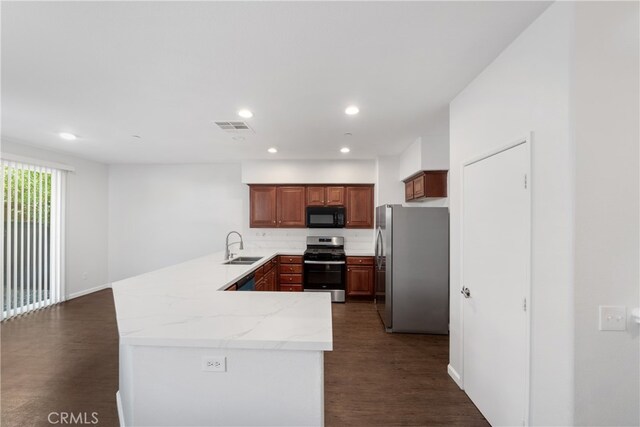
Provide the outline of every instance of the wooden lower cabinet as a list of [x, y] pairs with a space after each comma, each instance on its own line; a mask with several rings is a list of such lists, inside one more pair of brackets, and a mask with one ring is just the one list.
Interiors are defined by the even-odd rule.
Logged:
[[291, 292], [303, 291], [303, 256], [285, 255], [280, 255], [278, 262], [278, 278], [279, 290]]
[[257, 269], [254, 273], [255, 287], [255, 291], [278, 291], [277, 271], [278, 273], [277, 263], [278, 265], [277, 258], [274, 257], [262, 266]]
[[263, 275], [263, 277], [255, 282], [255, 291], [265, 291], [265, 278]]
[[301, 275], [303, 271], [303, 267], [302, 264], [281, 264], [279, 267], [279, 273], [282, 274], [299, 274]]
[[303, 257], [298, 255], [283, 255], [279, 256], [279, 261], [280, 265], [285, 264], [297, 264], [302, 265], [303, 259]]
[[275, 291], [276, 289], [276, 272], [274, 268], [271, 268], [265, 276], [265, 282], [264, 291]]
[[347, 296], [359, 296], [372, 297], [374, 294], [374, 272], [373, 257], [347, 257]]
[[297, 284], [301, 285], [302, 283], [302, 274], [280, 274], [280, 283], [283, 284]]

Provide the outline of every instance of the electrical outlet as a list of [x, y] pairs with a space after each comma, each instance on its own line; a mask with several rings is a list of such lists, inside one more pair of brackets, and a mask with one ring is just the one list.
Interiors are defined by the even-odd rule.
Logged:
[[202, 360], [202, 370], [212, 372], [226, 372], [226, 357], [217, 357], [205, 356]]
[[626, 307], [622, 306], [599, 306], [599, 331], [626, 331]]

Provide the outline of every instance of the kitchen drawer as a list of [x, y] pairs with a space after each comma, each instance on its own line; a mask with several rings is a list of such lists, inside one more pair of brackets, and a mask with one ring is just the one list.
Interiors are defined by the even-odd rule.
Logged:
[[373, 265], [374, 261], [373, 257], [360, 257], [348, 256], [347, 259], [347, 265]]
[[303, 290], [302, 285], [290, 285], [286, 284], [288, 285], [281, 285], [280, 287], [280, 291], [291, 292], [302, 292]]
[[279, 268], [280, 275], [281, 274], [302, 274], [303, 268], [304, 267], [300, 264], [281, 264]]
[[282, 255], [281, 255], [279, 260], [281, 264], [302, 264], [303, 258], [302, 256]]
[[302, 275], [300, 274], [280, 274], [280, 283], [281, 287], [285, 285], [294, 284], [302, 284]]
[[277, 257], [273, 257], [275, 258], [272, 258], [269, 262], [272, 267], [273, 267], [277, 266], [278, 262]]

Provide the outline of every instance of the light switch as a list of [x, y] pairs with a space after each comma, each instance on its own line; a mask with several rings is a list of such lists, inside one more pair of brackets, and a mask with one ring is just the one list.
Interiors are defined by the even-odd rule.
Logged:
[[622, 306], [599, 306], [599, 331], [626, 331], [626, 307]]

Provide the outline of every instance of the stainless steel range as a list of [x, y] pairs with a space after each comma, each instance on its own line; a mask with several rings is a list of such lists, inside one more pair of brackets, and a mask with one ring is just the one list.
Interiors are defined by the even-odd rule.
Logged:
[[307, 249], [304, 254], [304, 290], [311, 292], [330, 292], [332, 302], [345, 302], [346, 268], [346, 255], [344, 249], [344, 237], [328, 237], [314, 236], [312, 237], [307, 237]]

